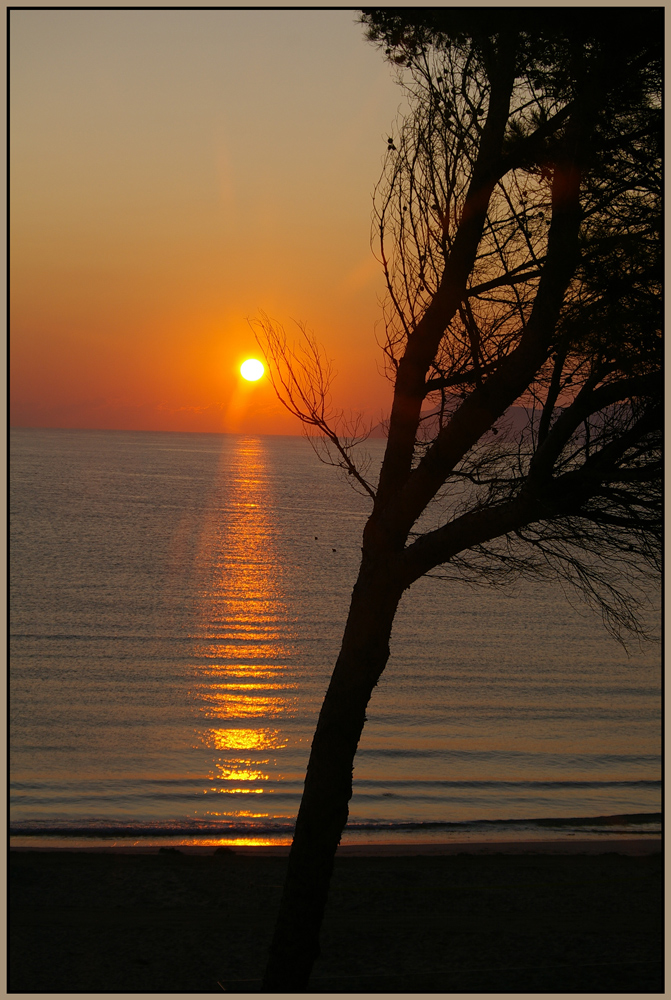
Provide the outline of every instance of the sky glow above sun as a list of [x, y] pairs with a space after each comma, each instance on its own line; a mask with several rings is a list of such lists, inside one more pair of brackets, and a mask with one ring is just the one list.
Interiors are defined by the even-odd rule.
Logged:
[[265, 370], [263, 365], [258, 359], [250, 358], [243, 362], [240, 368], [240, 372], [243, 378], [248, 381], [258, 381], [263, 375]]
[[354, 10], [90, 9], [12, 9], [11, 13], [11, 286], [10, 419], [13, 426], [299, 435], [301, 424], [279, 404], [269, 378], [244, 383], [238, 366], [256, 350], [252, 321], [263, 312], [283, 325], [290, 343], [297, 334], [293, 318], [310, 327], [339, 374], [332, 393], [338, 407], [360, 411], [375, 424], [389, 414], [390, 384], [379, 376], [375, 332], [384, 279], [370, 248], [371, 191], [380, 173], [389, 130], [403, 98], [381, 53], [367, 42]]

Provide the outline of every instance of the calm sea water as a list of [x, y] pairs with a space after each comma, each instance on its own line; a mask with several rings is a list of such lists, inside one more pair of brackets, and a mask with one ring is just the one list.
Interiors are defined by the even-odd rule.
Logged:
[[[11, 433], [11, 826], [19, 844], [24, 836], [112, 837], [120, 843], [162, 836], [177, 842], [270, 842], [290, 839], [316, 717], [337, 652], [356, 570], [367, 504], [298, 438], [17, 429]], [[355, 767], [355, 789], [345, 841], [524, 836], [594, 835], [657, 830], [652, 816], [597, 823], [599, 816], [656, 814], [660, 807], [660, 658], [658, 645], [636, 646], [628, 657], [591, 613], [569, 605], [559, 587], [529, 582], [506, 593], [423, 579], [405, 597], [394, 627], [391, 660], [372, 699]], [[369, 445], [374, 463], [381, 459], [383, 441]]]

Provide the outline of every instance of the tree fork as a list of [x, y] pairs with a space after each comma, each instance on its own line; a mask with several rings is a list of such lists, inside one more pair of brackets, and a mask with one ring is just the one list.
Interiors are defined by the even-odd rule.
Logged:
[[[486, 582], [499, 571], [541, 573], [550, 564], [602, 609], [607, 626], [618, 639], [623, 628], [641, 635], [634, 588], [649, 570], [657, 573], [661, 516], [659, 470], [661, 387], [658, 382], [660, 333], [658, 215], [660, 45], [650, 37], [659, 15], [592, 20], [590, 15], [548, 22], [545, 9], [534, 19], [508, 11], [486, 22], [468, 8], [364, 11], [371, 35], [414, 73], [409, 89], [420, 111], [412, 127], [438, 129], [443, 146], [431, 147], [429, 157], [392, 161], [376, 214], [391, 313], [384, 350], [396, 374], [386, 449], [377, 491], [356, 477], [375, 503], [363, 535], [363, 558], [338, 661], [318, 720], [264, 990], [279, 992], [307, 990], [336, 850], [348, 816], [353, 764], [371, 694], [387, 662], [392, 623], [402, 592], [419, 576], [448, 560], [464, 576], [475, 570]], [[338, 448], [347, 471], [356, 476], [351, 450], [327, 424], [328, 381], [312, 372], [271, 332], [272, 358], [283, 373], [284, 405]], [[517, 402], [541, 406], [540, 432], [515, 435], [518, 450], [490, 448], [486, 433]], [[421, 109], [434, 99], [430, 60], [410, 63], [432, 45], [445, 52], [452, 82], [445, 120]], [[446, 423], [443, 393], [440, 425], [428, 442], [418, 432], [424, 402], [432, 391], [450, 386], [458, 392]], [[452, 476], [456, 485], [441, 526], [408, 543], [409, 533]], [[637, 198], [624, 199], [610, 156], [632, 186]], [[435, 251], [433, 289], [427, 298], [424, 266]], [[454, 233], [448, 256], [443, 221], [449, 209]], [[525, 112], [524, 90], [539, 106], [537, 122]], [[435, 194], [441, 185], [450, 156], [455, 162], [442, 199]], [[485, 546], [497, 538], [513, 548], [510, 556]], [[481, 105], [486, 93], [490, 93], [484, 126], [477, 121]], [[457, 312], [465, 300], [473, 304], [467, 324]], [[385, 229], [396, 242], [396, 254], [385, 253]], [[622, 567], [623, 590], [612, 582], [613, 566]], [[509, 172], [510, 179], [492, 202], [495, 185]], [[577, 429], [588, 420], [589, 448]], [[438, 229], [430, 229], [434, 202]], [[641, 120], [643, 147], [635, 145]]]

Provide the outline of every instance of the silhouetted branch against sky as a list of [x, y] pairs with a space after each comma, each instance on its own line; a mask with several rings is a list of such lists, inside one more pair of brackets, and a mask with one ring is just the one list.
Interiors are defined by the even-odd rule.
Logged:
[[[659, 470], [661, 374], [661, 173], [660, 48], [654, 28], [658, 11], [613, 13], [607, 24], [593, 12], [566, 20], [564, 11], [501, 11], [485, 22], [477, 10], [432, 8], [427, 10], [365, 9], [361, 17], [371, 40], [383, 49], [406, 95], [408, 111], [391, 127], [383, 174], [375, 189], [371, 244], [385, 277], [383, 356], [394, 390], [387, 446], [377, 491], [364, 484], [374, 501], [373, 521], [408, 562], [408, 579], [416, 577], [418, 541], [409, 535], [434, 499], [450, 514], [440, 530], [449, 546], [422, 545], [423, 573], [466, 550], [463, 517], [494, 523], [503, 503], [513, 526], [498, 533], [516, 532], [516, 570], [538, 572], [537, 543], [528, 545], [529, 563], [524, 563], [522, 528], [558, 521], [594, 524], [597, 496], [600, 522], [613, 528], [572, 576], [591, 601], [599, 553], [633, 551], [638, 558], [622, 566], [622, 602], [636, 608], [633, 590], [656, 565], [650, 533], [659, 538], [660, 518], [641, 517], [637, 496], [644, 478], [649, 495]], [[354, 450], [341, 446], [342, 430], [322, 405], [319, 423], [314, 422], [315, 402], [298, 407], [292, 377], [305, 378], [307, 372], [270, 329], [274, 362], [294, 412], [336, 448], [338, 461], [357, 481]], [[510, 430], [511, 406], [525, 416], [526, 429]], [[619, 636], [626, 616], [605, 616]], [[494, 476], [489, 456], [498, 433], [499, 450]], [[564, 558], [556, 548], [544, 560], [554, 559], [558, 573]], [[641, 631], [634, 613], [627, 625]], [[570, 563], [581, 562], [576, 547]], [[311, 386], [319, 397], [320, 379]]]
[[375, 497], [374, 487], [366, 480], [366, 458], [359, 453], [357, 462], [356, 452], [369, 436], [371, 429], [360, 414], [347, 414], [332, 407], [331, 386], [335, 375], [331, 361], [326, 356], [322, 347], [304, 324], [297, 322], [298, 338], [290, 343], [282, 325], [263, 314], [252, 325], [256, 332], [256, 339], [264, 355], [270, 380], [282, 404], [301, 421], [307, 438], [321, 460], [342, 470], [353, 479], [353, 484], [371, 497]]

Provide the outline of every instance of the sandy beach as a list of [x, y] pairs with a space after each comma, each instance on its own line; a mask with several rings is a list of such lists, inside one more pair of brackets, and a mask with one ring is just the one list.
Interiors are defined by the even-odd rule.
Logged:
[[[310, 993], [663, 993], [661, 841], [657, 838], [632, 838], [619, 841], [564, 841], [411, 845], [353, 845], [341, 848], [336, 861], [329, 905], [322, 931], [322, 955], [315, 966]], [[285, 872], [287, 848], [161, 848], [157, 845], [143, 849], [10, 850], [9, 993], [257, 993]]]

